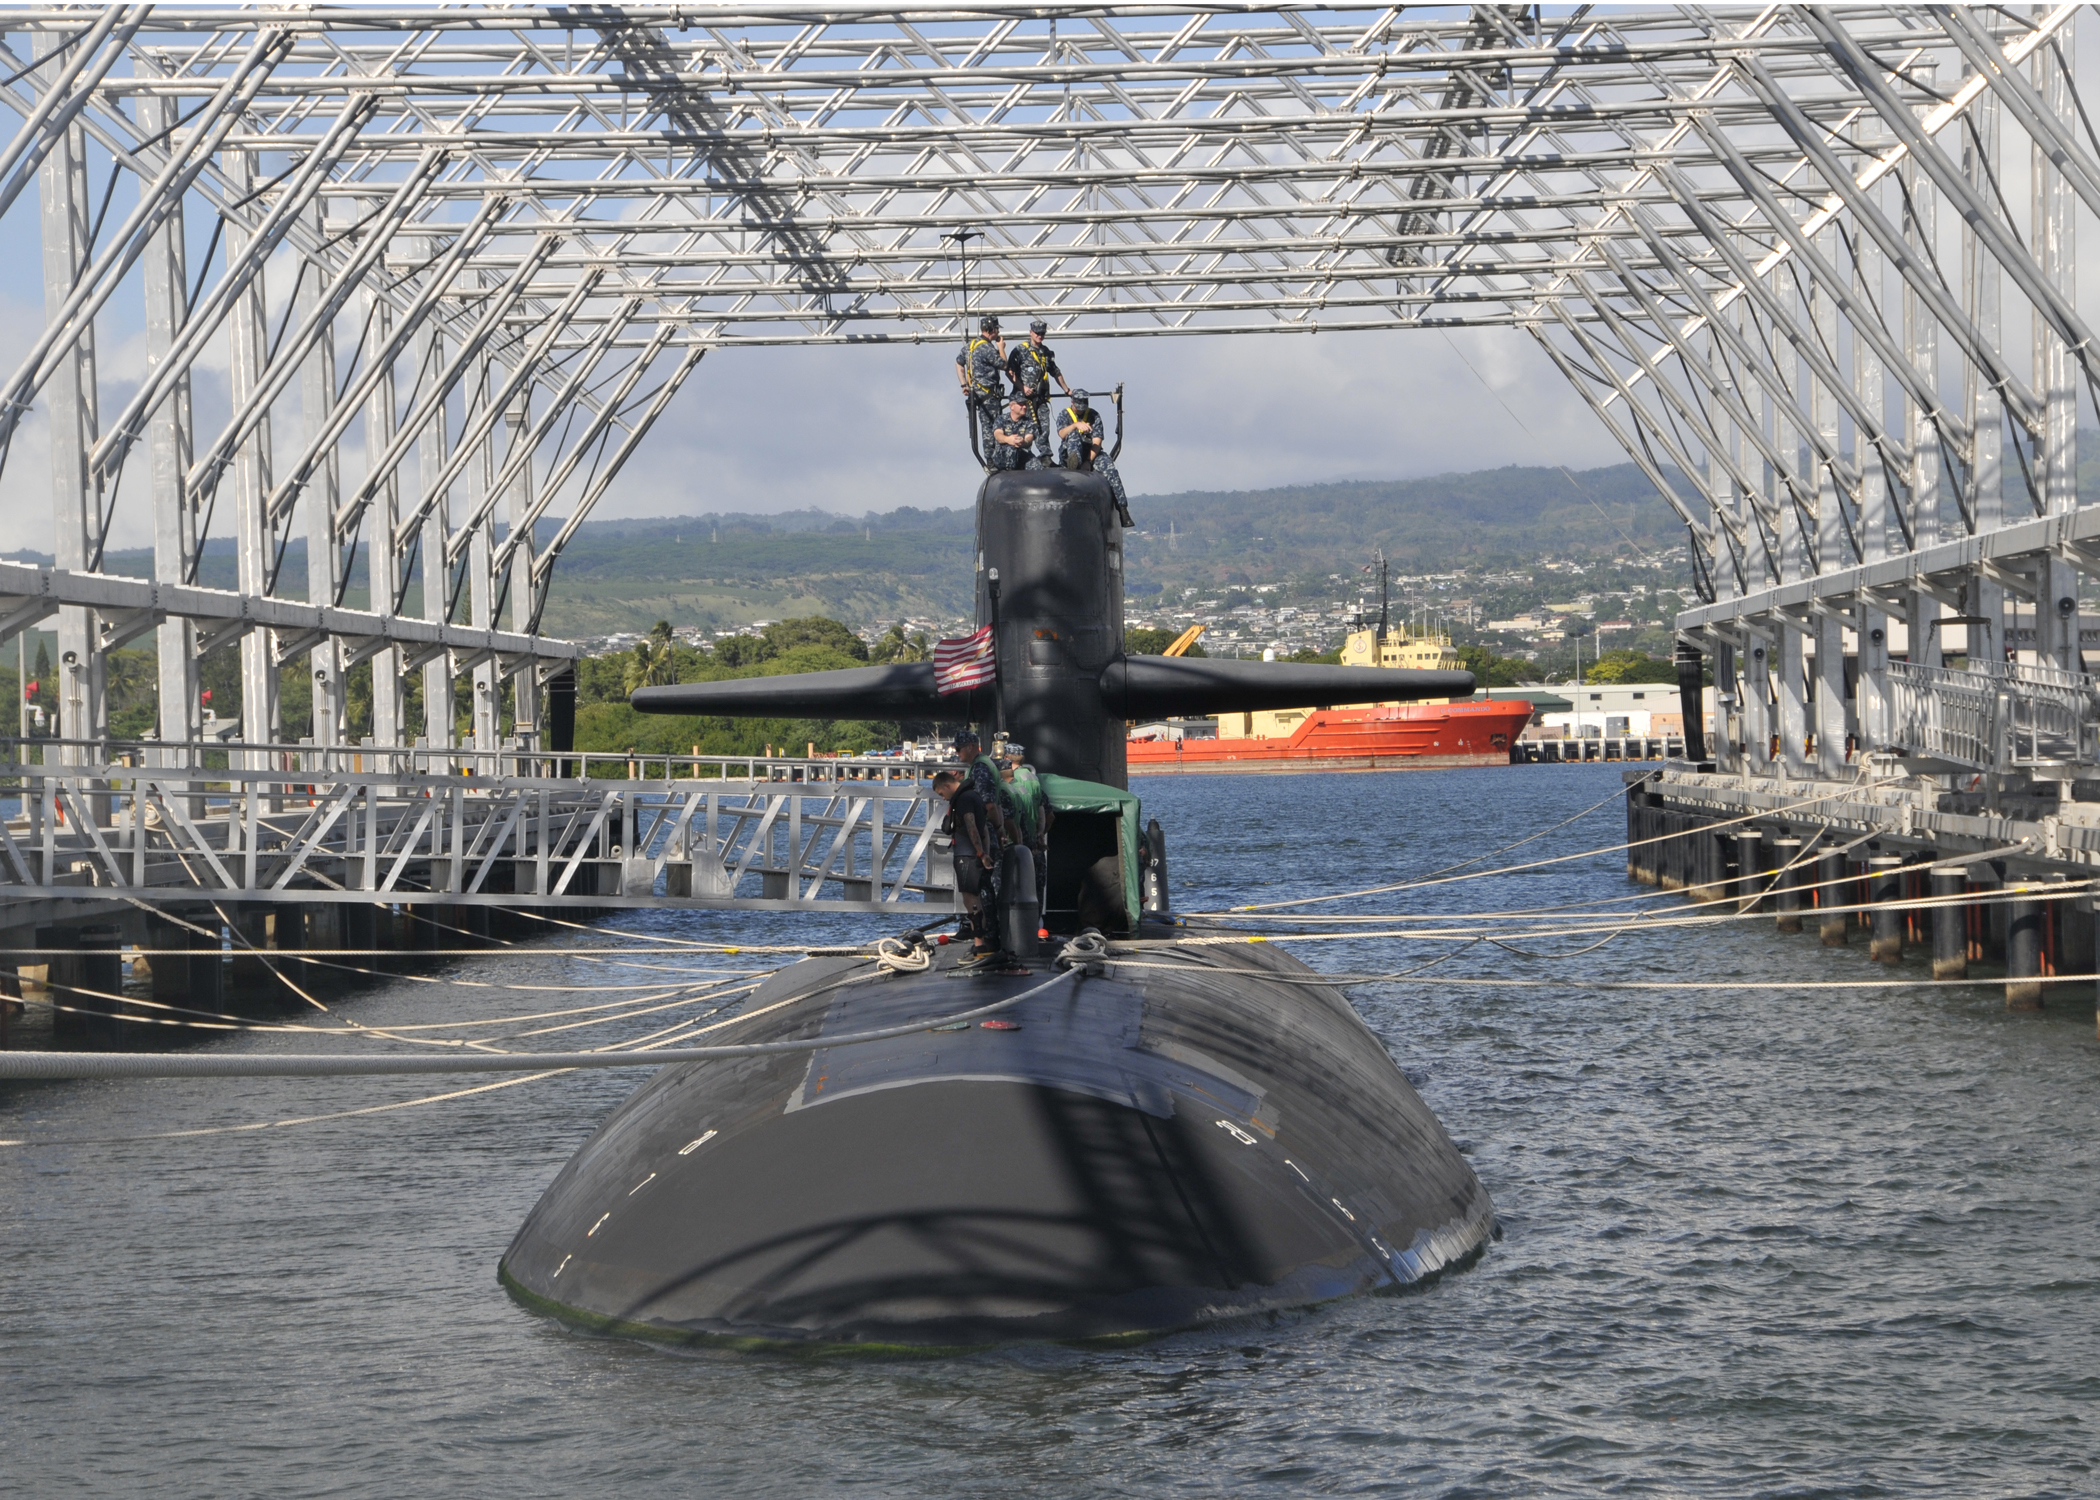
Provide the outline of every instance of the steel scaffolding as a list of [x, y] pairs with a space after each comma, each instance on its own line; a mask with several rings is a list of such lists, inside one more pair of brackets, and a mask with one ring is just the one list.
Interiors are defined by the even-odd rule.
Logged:
[[[974, 311], [1048, 318], [1056, 338], [1513, 326], [1529, 333], [1685, 521], [1699, 605], [1677, 621], [1720, 683], [1719, 771], [1748, 778], [1846, 778], [1873, 756], [1908, 775], [2096, 779], [2083, 578], [2100, 567], [2100, 511], [2079, 505], [2075, 429], [2100, 367], [2075, 291], [2077, 220], [2100, 209], [2100, 141], [2077, 78], [2074, 7], [1647, 8], [1142, 5], [944, 7], [741, 5], [0, 7], [0, 98], [23, 122], [0, 154], [0, 215], [38, 214], [46, 313], [0, 395], [0, 472], [32, 428], [49, 440], [55, 566], [0, 568], [5, 634], [56, 615], [63, 691], [53, 758], [100, 787], [133, 752], [108, 739], [105, 653], [155, 632], [162, 759], [199, 740], [198, 660], [237, 648], [243, 689], [237, 766], [284, 792], [278, 673], [300, 663], [314, 681], [310, 749], [543, 752], [547, 684], [576, 654], [538, 629], [560, 553], [705, 354], [742, 345], [955, 342], [965, 253]], [[116, 578], [103, 567], [121, 504], [151, 511], [152, 578]], [[235, 588], [206, 587], [199, 566], [211, 539], [233, 542]], [[372, 663], [370, 722], [348, 723], [347, 676]]]

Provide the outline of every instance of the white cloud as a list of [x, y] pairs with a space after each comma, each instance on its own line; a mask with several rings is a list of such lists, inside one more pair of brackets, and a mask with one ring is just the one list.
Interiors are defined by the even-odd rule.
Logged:
[[[1620, 461], [1619, 449], [1524, 334], [1499, 330], [1447, 336], [1435, 331], [1076, 340], [1058, 349], [1069, 380], [1100, 395], [1124, 381], [1129, 427], [1121, 466], [1132, 493], [1244, 489], [1358, 478], [1393, 478], [1557, 461], [1578, 467]], [[977, 484], [949, 345], [715, 351], [701, 364], [599, 506], [603, 518], [820, 508], [843, 513], [965, 506]], [[0, 485], [0, 549], [52, 546], [47, 424], [40, 409], [19, 433]], [[131, 465], [112, 526], [112, 546], [146, 546], [152, 533], [142, 454]], [[107, 341], [104, 410], [112, 415], [138, 379], [143, 343], [136, 333]], [[227, 417], [223, 360], [199, 362], [197, 440], [209, 441]], [[0, 363], [34, 336], [36, 309], [19, 301], [0, 305]], [[342, 479], [354, 486], [364, 468], [361, 419], [346, 436]], [[301, 425], [292, 409], [275, 435], [279, 463], [292, 461]], [[224, 536], [233, 512], [227, 503], [213, 525]]]
[[[1124, 381], [1129, 427], [1121, 468], [1133, 493], [1250, 488], [1356, 478], [1391, 478], [1556, 461], [1581, 466], [1619, 462], [1622, 453], [1525, 334], [1498, 330], [1445, 336], [1434, 331], [1298, 336], [1229, 336], [1075, 341], [1058, 349], [1069, 380], [1096, 393]], [[728, 511], [771, 512], [809, 507], [845, 512], [964, 505], [976, 486], [950, 347], [928, 345], [859, 349], [765, 349], [717, 351], [701, 364], [597, 510], [600, 516], [652, 516]]]

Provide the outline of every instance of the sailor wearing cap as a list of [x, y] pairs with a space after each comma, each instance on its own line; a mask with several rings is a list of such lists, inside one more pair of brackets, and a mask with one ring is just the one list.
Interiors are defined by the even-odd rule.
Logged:
[[1033, 451], [1042, 439], [1042, 430], [1023, 391], [1016, 391], [1010, 396], [1005, 410], [992, 429], [991, 463], [997, 469], [1033, 469], [1047, 467], [1046, 462]]
[[1038, 445], [1038, 454], [1046, 466], [1053, 462], [1050, 440], [1050, 388], [1052, 380], [1069, 396], [1071, 392], [1052, 352], [1045, 343], [1047, 323], [1040, 316], [1030, 321], [1027, 342], [1016, 346], [1007, 357], [1007, 368], [1014, 390], [1025, 392], [1042, 432]]
[[987, 316], [980, 319], [979, 333], [968, 340], [963, 351], [956, 356], [958, 380], [970, 409], [976, 413], [978, 448], [988, 457], [994, 452], [993, 429], [1003, 403], [1003, 377], [1007, 368], [1007, 356], [997, 317]]
[[996, 829], [1004, 838], [1012, 839], [1013, 833], [1008, 798], [994, 762], [982, 753], [979, 737], [973, 730], [964, 727], [955, 737], [953, 743], [957, 759], [963, 764], [970, 789], [984, 799]]
[[1065, 468], [1100, 473], [1109, 480], [1121, 523], [1126, 529], [1133, 525], [1123, 484], [1113, 463], [1107, 456], [1100, 415], [1090, 404], [1087, 391], [1071, 392], [1071, 401], [1061, 408], [1055, 425], [1060, 445], [1059, 461]]

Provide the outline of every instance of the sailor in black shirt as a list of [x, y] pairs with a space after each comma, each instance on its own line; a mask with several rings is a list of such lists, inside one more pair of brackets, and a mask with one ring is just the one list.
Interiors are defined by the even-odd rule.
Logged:
[[973, 959], [996, 952], [996, 926], [992, 911], [994, 892], [993, 873], [997, 868], [1000, 848], [996, 827], [986, 803], [971, 782], [955, 771], [945, 770], [937, 774], [931, 787], [935, 796], [950, 803], [945, 829], [952, 837], [956, 886], [976, 937], [972, 955]]

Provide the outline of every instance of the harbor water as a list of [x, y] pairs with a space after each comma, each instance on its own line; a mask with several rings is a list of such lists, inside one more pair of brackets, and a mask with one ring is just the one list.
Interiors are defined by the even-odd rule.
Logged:
[[[1364, 940], [1300, 945], [1315, 967], [1353, 971], [1435, 968], [1355, 993], [1359, 1008], [1475, 1163], [1506, 1231], [1479, 1263], [1434, 1285], [1110, 1351], [1025, 1347], [925, 1361], [679, 1354], [573, 1333], [520, 1309], [496, 1286], [496, 1258], [559, 1167], [642, 1075], [588, 1072], [488, 1088], [484, 1078], [73, 1083], [0, 1088], [0, 1158], [0, 1494], [208, 1496], [1163, 1496], [1189, 1494], [2068, 1496], [2100, 1492], [2099, 1056], [2091, 995], [2064, 988], [2041, 1015], [2008, 1015], [1996, 988], [1675, 988], [1882, 978], [1863, 945], [1834, 951], [1756, 920], [1615, 939], [1544, 938], [1504, 948]], [[1624, 829], [1615, 764], [1333, 776], [1164, 777], [1135, 783], [1169, 834], [1176, 904], [1208, 910], [1408, 879], [1595, 811], [1475, 869], [1618, 844]], [[457, 960], [427, 972], [329, 996], [340, 1014], [374, 1026], [466, 1020], [600, 1003], [749, 958], [667, 953], [627, 964], [541, 952]], [[1635, 895], [1619, 853], [1439, 885], [1327, 909], [1464, 914]], [[666, 939], [814, 943], [895, 929], [851, 921], [646, 912], [609, 925]], [[595, 1046], [660, 1030], [672, 1011], [508, 1045]], [[463, 1098], [255, 1131], [226, 1130], [473, 1088]], [[321, 1043], [300, 1033], [251, 1033], [206, 1046], [295, 1052]], [[1612, 980], [1665, 981], [1659, 990], [1596, 990]], [[942, 1140], [898, 1140], [896, 1151], [940, 1154]], [[1923, 953], [1895, 972], [1923, 982]]]

